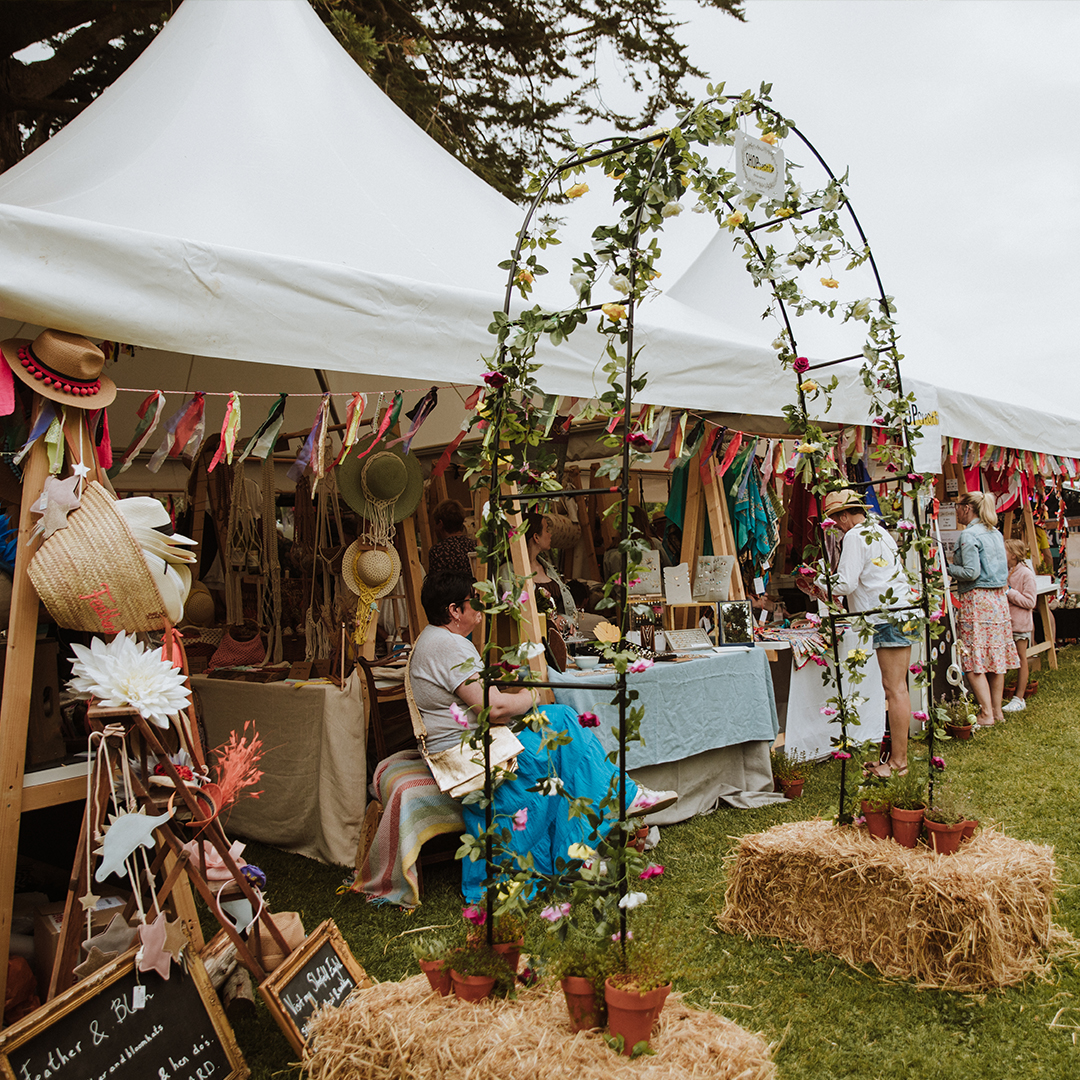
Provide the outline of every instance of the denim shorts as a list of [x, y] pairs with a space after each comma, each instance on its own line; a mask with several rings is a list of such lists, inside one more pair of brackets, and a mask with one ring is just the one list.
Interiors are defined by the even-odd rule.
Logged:
[[1030, 644], [1032, 637], [1032, 631], [1027, 631], [1019, 632], [1013, 631], [1013, 638], [1014, 642], [1024, 641]]
[[918, 632], [905, 633], [888, 623], [874, 625], [872, 645], [873, 649], [910, 647], [916, 644], [919, 640]]

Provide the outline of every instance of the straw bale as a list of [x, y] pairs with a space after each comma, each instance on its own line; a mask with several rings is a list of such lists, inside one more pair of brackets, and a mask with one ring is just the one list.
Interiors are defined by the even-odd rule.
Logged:
[[490, 999], [475, 1005], [432, 993], [424, 975], [359, 991], [340, 1007], [323, 1007], [310, 1022], [303, 1066], [313, 1080], [527, 1080], [667, 1080], [672, 1076], [718, 1080], [771, 1080], [775, 1074], [765, 1041], [717, 1014], [689, 1008], [677, 993], [670, 994], [650, 1041], [656, 1055], [632, 1060], [613, 1053], [598, 1032], [571, 1032], [561, 989], [542, 986], [520, 992], [516, 1000]]
[[743, 838], [729, 860], [725, 906], [716, 923], [725, 931], [753, 936], [773, 936], [834, 955], [856, 966], [872, 962], [885, 977], [916, 980], [923, 987], [971, 990], [1014, 985], [1030, 975], [1045, 976], [1052, 958], [1075, 950], [1078, 943], [1051, 921], [1054, 890], [1058, 880], [1052, 848], [1014, 839], [991, 829], [982, 829], [953, 856], [939, 855], [926, 848], [907, 849], [889, 840], [877, 841], [865, 831], [816, 820], [785, 824]]

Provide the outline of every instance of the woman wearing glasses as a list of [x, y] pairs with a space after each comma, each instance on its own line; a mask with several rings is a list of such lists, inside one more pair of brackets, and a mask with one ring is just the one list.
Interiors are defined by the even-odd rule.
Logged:
[[[531, 855], [538, 874], [554, 874], [557, 857], [569, 863], [568, 848], [578, 842], [592, 847], [617, 819], [617, 809], [601, 810], [599, 803], [610, 795], [617, 797], [617, 770], [608, 760], [600, 741], [578, 721], [578, 713], [565, 705], [542, 705], [550, 741], [564, 744], [544, 748], [545, 735], [526, 727], [517, 734], [525, 749], [517, 759], [516, 778], [502, 782], [494, 791], [495, 821], [506, 827], [512, 849], [522, 856]], [[423, 718], [429, 754], [459, 746], [464, 732], [473, 729], [484, 701], [481, 658], [468, 636], [480, 625], [484, 614], [473, 605], [473, 580], [468, 576], [446, 571], [428, 575], [420, 595], [429, 623], [417, 638], [410, 660], [410, 677], [415, 702]], [[489, 688], [490, 723], [505, 724], [532, 711], [534, 696], [529, 688], [513, 689]], [[677, 798], [676, 792], [652, 792], [627, 777], [627, 816], [642, 816], [670, 806]], [[471, 903], [483, 895], [484, 863], [462, 860], [463, 892]], [[585, 797], [603, 820], [595, 832], [585, 816], [569, 817], [570, 801], [559, 793], [560, 787], [571, 799]], [[485, 828], [485, 811], [474, 803], [462, 805], [467, 830], [476, 836]]]

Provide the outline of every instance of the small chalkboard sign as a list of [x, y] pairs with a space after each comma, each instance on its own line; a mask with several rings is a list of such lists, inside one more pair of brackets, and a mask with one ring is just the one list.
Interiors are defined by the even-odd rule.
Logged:
[[[175, 964], [167, 981], [154, 971], [136, 973], [133, 950], [107, 965], [0, 1034], [0, 1071], [7, 1080], [242, 1080], [250, 1075], [220, 1004], [198, 956], [189, 948], [185, 955], [188, 971]], [[139, 1006], [140, 986], [145, 989], [145, 1002]]]
[[340, 1005], [356, 989], [372, 986], [371, 981], [354, 957], [333, 920], [326, 920], [260, 984], [259, 991], [271, 1012], [294, 1048], [301, 1053], [307, 1038], [307, 1022], [316, 1009], [324, 1005]]

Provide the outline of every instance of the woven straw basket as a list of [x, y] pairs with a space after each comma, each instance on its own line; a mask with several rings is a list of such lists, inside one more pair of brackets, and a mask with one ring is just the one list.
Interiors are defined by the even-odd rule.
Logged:
[[80, 506], [69, 514], [66, 528], [58, 530], [43, 543], [30, 562], [29, 575], [46, 609], [59, 625], [69, 629], [108, 634], [156, 630], [167, 625], [166, 606], [154, 582], [140, 546], [115, 505], [115, 500], [98, 482], [91, 482], [83, 491]]

